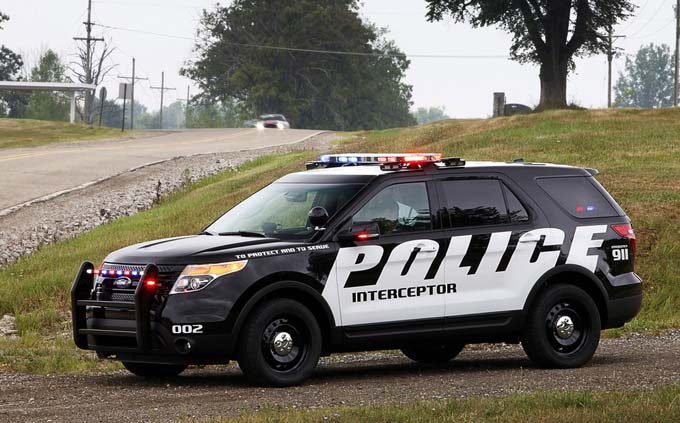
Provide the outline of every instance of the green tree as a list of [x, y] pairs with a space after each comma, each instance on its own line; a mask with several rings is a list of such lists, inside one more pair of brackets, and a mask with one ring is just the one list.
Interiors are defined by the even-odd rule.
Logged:
[[428, 108], [420, 107], [414, 112], [414, 116], [420, 126], [421, 125], [426, 123], [433, 122], [447, 119], [451, 119], [446, 113], [445, 107], [432, 107]]
[[188, 121], [185, 126], [188, 128], [229, 128], [240, 127], [243, 121], [238, 105], [232, 102], [221, 102], [211, 103], [203, 102], [205, 103], [192, 104], [189, 113], [187, 113]]
[[426, 0], [428, 4], [428, 21], [438, 21], [449, 15], [457, 22], [468, 22], [474, 27], [496, 26], [512, 34], [513, 40], [510, 52], [511, 58], [522, 63], [537, 63], [540, 67], [541, 94], [539, 108], [565, 108], [567, 104], [567, 74], [574, 66], [573, 58], [605, 52], [607, 47], [606, 39], [602, 36], [610, 28], [629, 17], [635, 8], [634, 4], [628, 0], [430, 0]]
[[673, 56], [668, 45], [656, 45], [652, 43], [639, 49], [634, 58], [626, 57], [624, 72], [619, 72], [619, 76], [614, 88], [615, 92], [615, 104], [619, 107], [633, 107], [650, 108], [669, 107], [673, 105], [674, 82], [673, 75], [674, 70], [673, 63]]
[[[24, 115], [25, 118], [56, 121], [68, 121], [69, 117], [70, 101], [65, 94], [61, 93], [43, 92], [35, 92], [30, 95]], [[54, 51], [47, 49], [40, 57], [37, 65], [32, 68], [30, 77], [31, 81], [38, 82], [69, 82], [65, 74], [65, 66], [58, 55]]]
[[[21, 80], [18, 76], [19, 72], [23, 66], [23, 62], [21, 56], [15, 53], [3, 44], [0, 47], [0, 80]], [[13, 92], [0, 92], [0, 116], [18, 117], [22, 114], [26, 104], [26, 100], [27, 96], [23, 93]], [[9, 16], [0, 12], [0, 30], [3, 30], [2, 23], [9, 20]]]
[[[216, 103], [235, 104], [250, 116], [268, 113], [284, 113], [295, 127], [337, 129], [380, 128], [409, 125], [415, 123], [409, 111], [412, 88], [402, 81], [409, 62], [393, 43], [385, 40], [383, 33], [359, 18], [357, 0], [236, 0], [226, 7], [218, 6], [214, 11], [204, 11], [196, 47], [197, 60], [186, 65], [182, 73], [196, 81], [202, 90], [202, 99], [208, 104]], [[326, 50], [361, 53], [359, 55], [322, 53], [317, 50]], [[297, 50], [284, 50], [257, 46], [283, 47]]]

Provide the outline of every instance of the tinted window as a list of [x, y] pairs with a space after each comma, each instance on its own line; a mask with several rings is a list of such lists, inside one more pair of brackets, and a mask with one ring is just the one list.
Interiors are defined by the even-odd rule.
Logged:
[[546, 191], [550, 196], [556, 202], [566, 210], [574, 217], [583, 218], [606, 217], [618, 216], [617, 212], [611, 204], [591, 181], [591, 177], [564, 177], [562, 178], [552, 178], [540, 179], [537, 181], [538, 185]]
[[514, 194], [508, 187], [501, 183], [503, 187], [504, 192], [507, 204], [509, 221], [512, 223], [521, 222], [525, 222], [529, 220], [528, 214], [526, 210], [519, 200]]
[[451, 180], [442, 182], [445, 195], [446, 207], [448, 211], [452, 227], [459, 227], [492, 225], [528, 221], [528, 213], [516, 196], [501, 182], [497, 180], [480, 180]]
[[353, 218], [353, 222], [377, 222], [382, 234], [397, 233], [428, 230], [432, 228], [431, 217], [426, 183], [408, 183], [404, 184], [393, 185], [382, 190], [367, 203]]

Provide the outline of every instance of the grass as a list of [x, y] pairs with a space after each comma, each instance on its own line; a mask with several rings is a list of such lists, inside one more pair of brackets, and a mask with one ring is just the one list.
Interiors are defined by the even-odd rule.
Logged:
[[8, 119], [2, 118], [0, 121], [0, 149], [28, 147], [34, 147], [58, 142], [88, 140], [108, 138], [117, 138], [121, 137], [121, 131], [114, 128], [91, 126], [79, 124], [72, 124], [65, 122], [58, 122], [23, 119]]
[[647, 391], [617, 392], [543, 392], [532, 394], [519, 394], [498, 398], [474, 398], [462, 400], [445, 400], [408, 403], [395, 406], [390, 404], [364, 407], [344, 407], [287, 411], [273, 407], [265, 408], [255, 413], [248, 413], [232, 419], [205, 420], [204, 423], [231, 422], [235, 423], [322, 422], [364, 422], [385, 423], [408, 422], [412, 423], [453, 422], [568, 422], [572, 423], [609, 422], [680, 422], [680, 385]]
[[[546, 161], [598, 168], [602, 173], [598, 178], [632, 217], [639, 239], [637, 270], [645, 281], [645, 301], [641, 314], [628, 328], [636, 331], [655, 330], [680, 326], [680, 110], [667, 109], [650, 111], [630, 110], [602, 111], [562, 111], [488, 120], [453, 120], [420, 127], [359, 133], [340, 144], [342, 150], [377, 151], [432, 151], [473, 160], [507, 160], [520, 157], [533, 161]], [[0, 340], [0, 367], [37, 373], [78, 371], [111, 366], [94, 360], [91, 354], [77, 351], [69, 341], [68, 293], [72, 279], [83, 259], [99, 262], [112, 250], [146, 240], [197, 232], [227, 209], [279, 176], [301, 169], [304, 161], [313, 158], [313, 153], [304, 152], [264, 157], [244, 165], [237, 171], [229, 171], [198, 182], [167, 198], [151, 210], [120, 219], [70, 240], [47, 246], [0, 271], [0, 314], [15, 314], [20, 337]]]

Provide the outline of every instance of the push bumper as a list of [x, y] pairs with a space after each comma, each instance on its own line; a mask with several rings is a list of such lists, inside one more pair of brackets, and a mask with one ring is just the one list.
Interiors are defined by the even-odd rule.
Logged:
[[[94, 285], [94, 265], [90, 262], [85, 262], [81, 266], [71, 289], [71, 310], [74, 341], [77, 346], [82, 349], [91, 349], [88, 340], [88, 336], [103, 336], [127, 338], [135, 338], [136, 348], [141, 352], [149, 351], [151, 347], [151, 327], [150, 310], [151, 300], [154, 294], [152, 289], [156, 282], [158, 275], [158, 269], [155, 265], [151, 264], [146, 267], [143, 277], [137, 287], [134, 296], [134, 303], [90, 300]], [[103, 307], [134, 311], [135, 317], [135, 326], [133, 330], [102, 328], [93, 328], [88, 326], [87, 307]]]
[[[143, 277], [135, 290], [134, 302], [99, 301], [91, 299], [94, 286], [94, 264], [85, 261], [81, 266], [71, 289], [71, 307], [73, 334], [74, 341], [78, 348], [88, 350], [95, 350], [99, 357], [131, 362], [173, 364], [217, 364], [229, 362], [227, 356], [213, 347], [217, 345], [227, 345], [230, 340], [221, 335], [201, 335], [200, 338], [182, 335], [176, 336], [157, 318], [152, 310], [158, 276], [158, 267], [152, 264], [146, 266]], [[97, 311], [103, 311], [130, 315], [134, 315], [134, 319], [115, 319], [97, 317]]]

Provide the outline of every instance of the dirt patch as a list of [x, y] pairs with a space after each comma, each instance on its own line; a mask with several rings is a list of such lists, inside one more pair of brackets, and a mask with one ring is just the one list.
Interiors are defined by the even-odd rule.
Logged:
[[498, 396], [542, 390], [610, 390], [643, 389], [680, 383], [680, 330], [659, 336], [631, 335], [624, 338], [603, 340], [593, 361], [583, 368], [564, 370], [537, 369], [526, 357], [518, 345], [470, 346], [455, 360], [444, 366], [427, 366], [415, 364], [396, 352], [382, 352], [336, 355], [324, 359], [312, 379], [302, 386], [282, 389], [250, 387], [236, 365], [191, 369], [178, 378], [158, 381], [143, 380], [123, 372], [108, 374], [73, 376], [55, 375], [46, 377], [14, 374], [0, 374], [0, 421], [17, 422], [49, 422], [96, 421], [100, 422], [175, 421], [183, 418], [206, 419], [255, 412], [265, 406], [286, 409], [330, 407], [344, 405], [355, 406], [477, 396]]

